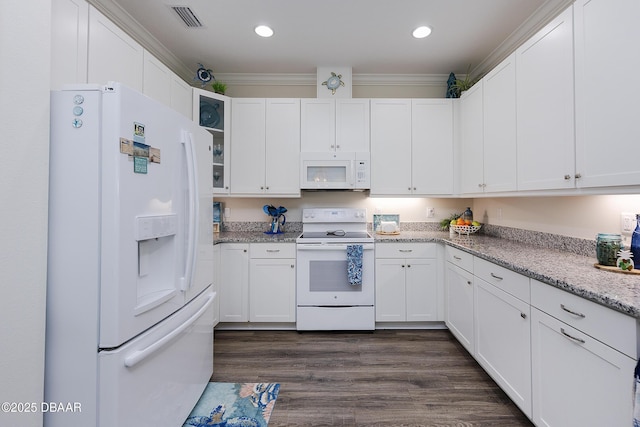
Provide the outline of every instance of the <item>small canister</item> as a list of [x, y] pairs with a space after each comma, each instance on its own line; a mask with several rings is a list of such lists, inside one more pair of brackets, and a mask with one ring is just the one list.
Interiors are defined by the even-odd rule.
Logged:
[[616, 266], [618, 252], [622, 247], [621, 235], [617, 234], [599, 233], [596, 238], [596, 251], [598, 263], [604, 266]]

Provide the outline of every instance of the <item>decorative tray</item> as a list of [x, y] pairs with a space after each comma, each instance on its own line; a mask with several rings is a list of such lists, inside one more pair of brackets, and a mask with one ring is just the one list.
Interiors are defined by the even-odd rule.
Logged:
[[602, 270], [620, 273], [629, 274], [636, 274], [636, 275], [640, 274], [640, 270], [636, 269], [634, 269], [630, 271], [626, 270], [623, 270], [616, 266], [605, 266], [597, 263], [593, 265], [595, 267]]
[[459, 234], [465, 234], [467, 235], [475, 233], [479, 230], [480, 230], [481, 226], [467, 225], [450, 225], [450, 228], [454, 231]]
[[399, 235], [400, 233], [400, 231], [389, 232], [381, 231], [377, 231], [376, 234], [383, 235]]

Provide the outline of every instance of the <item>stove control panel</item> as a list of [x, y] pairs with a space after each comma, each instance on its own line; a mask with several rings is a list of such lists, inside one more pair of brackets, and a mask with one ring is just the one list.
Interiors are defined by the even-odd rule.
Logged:
[[346, 223], [350, 222], [359, 223], [366, 223], [366, 209], [356, 208], [310, 208], [308, 209], [303, 209], [303, 223], [321, 222], [324, 223]]

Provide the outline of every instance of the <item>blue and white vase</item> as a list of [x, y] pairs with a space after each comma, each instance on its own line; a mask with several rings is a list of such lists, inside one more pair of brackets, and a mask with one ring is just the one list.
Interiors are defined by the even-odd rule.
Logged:
[[637, 221], [636, 227], [632, 235], [631, 244], [631, 250], [633, 257], [636, 262], [635, 269], [640, 269], [640, 262], [637, 260], [640, 260], [640, 214], [636, 214], [636, 223]]

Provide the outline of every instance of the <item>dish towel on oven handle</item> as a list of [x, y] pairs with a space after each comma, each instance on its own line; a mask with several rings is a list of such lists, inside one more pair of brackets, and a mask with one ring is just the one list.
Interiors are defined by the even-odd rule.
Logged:
[[363, 245], [347, 245], [347, 272], [349, 284], [355, 286], [362, 285], [362, 277], [363, 255]]
[[633, 427], [640, 427], [640, 359], [637, 363], [634, 373], [634, 394], [633, 423]]

